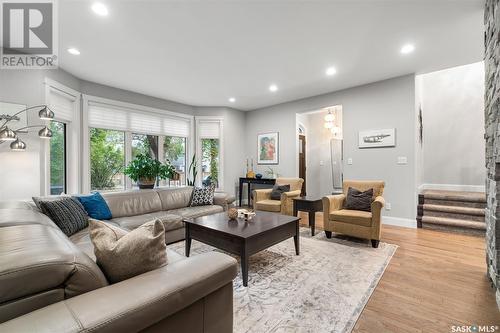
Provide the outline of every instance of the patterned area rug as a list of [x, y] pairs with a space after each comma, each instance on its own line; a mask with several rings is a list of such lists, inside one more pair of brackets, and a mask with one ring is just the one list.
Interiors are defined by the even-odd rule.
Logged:
[[[378, 249], [373, 249], [367, 242], [353, 241], [349, 239], [335, 237], [327, 240], [323, 232], [318, 232], [315, 237], [311, 237], [309, 229], [301, 228], [300, 256], [295, 255], [293, 239], [289, 239], [251, 257], [249, 263], [249, 276], [248, 287], [243, 287], [240, 272], [234, 281], [234, 332], [250, 332], [254, 333], [275, 332], [351, 332], [359, 316], [396, 250], [397, 246], [381, 242]], [[215, 250], [214, 248], [194, 240], [191, 249], [192, 255]], [[184, 251], [184, 241], [168, 246], [183, 255]]]

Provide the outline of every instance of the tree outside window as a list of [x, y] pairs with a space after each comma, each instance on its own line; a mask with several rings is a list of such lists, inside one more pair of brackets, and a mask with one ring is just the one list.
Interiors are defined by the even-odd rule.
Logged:
[[120, 131], [102, 129], [94, 128], [90, 128], [90, 157], [91, 187], [92, 190], [116, 190], [125, 188], [123, 171], [125, 162], [124, 145], [124, 132]]
[[202, 139], [201, 141], [202, 165], [202, 181], [204, 186], [212, 185], [212, 183], [218, 186], [219, 178], [219, 139]]
[[56, 121], [51, 121], [49, 126], [52, 132], [52, 137], [50, 141], [50, 195], [58, 195], [66, 191], [66, 163], [65, 159], [66, 155], [65, 148], [66, 150], [66, 126], [64, 123]]
[[164, 161], [168, 160], [175, 168], [176, 173], [179, 175], [180, 184], [185, 186], [186, 182], [186, 138], [182, 137], [165, 136], [164, 141], [163, 147], [164, 151]]

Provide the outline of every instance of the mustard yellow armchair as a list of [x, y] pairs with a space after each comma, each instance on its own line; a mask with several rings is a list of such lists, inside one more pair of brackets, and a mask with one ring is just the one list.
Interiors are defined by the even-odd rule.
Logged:
[[272, 189], [261, 189], [253, 191], [253, 206], [254, 210], [260, 210], [280, 213], [286, 215], [293, 215], [293, 197], [299, 197], [301, 192], [303, 182], [303, 178], [276, 178], [276, 185], [290, 185], [290, 191], [281, 194], [281, 200], [272, 200], [271, 195]]
[[[373, 247], [377, 249], [381, 236], [381, 212], [385, 202], [382, 196], [385, 184], [383, 181], [343, 181], [343, 194], [326, 196], [322, 198], [323, 204], [323, 210], [324, 228], [327, 238], [331, 238], [333, 232], [361, 238], [370, 239]], [[373, 187], [374, 199], [372, 203], [370, 212], [365, 211], [351, 210], [343, 209], [347, 193], [349, 187], [355, 188], [361, 191], [365, 191]]]

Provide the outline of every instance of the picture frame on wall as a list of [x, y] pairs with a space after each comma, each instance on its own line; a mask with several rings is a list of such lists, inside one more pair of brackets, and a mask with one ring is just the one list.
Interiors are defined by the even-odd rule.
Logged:
[[392, 129], [387, 129], [367, 130], [359, 132], [358, 145], [359, 149], [367, 148], [371, 148], [396, 147], [396, 132], [395, 128], [390, 128]]
[[257, 164], [264, 165], [268, 165], [279, 164], [279, 132], [271, 132], [267, 133], [258, 134], [257, 139]]

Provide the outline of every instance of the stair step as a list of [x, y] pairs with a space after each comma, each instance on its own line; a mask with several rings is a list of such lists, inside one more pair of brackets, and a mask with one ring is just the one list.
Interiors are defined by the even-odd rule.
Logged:
[[478, 208], [465, 207], [455, 206], [448, 206], [429, 204], [421, 205], [423, 216], [427, 216], [449, 218], [454, 219], [476, 221], [484, 223], [485, 219], [485, 213], [484, 209]]
[[458, 207], [462, 207], [477, 208], [482, 209], [486, 208], [486, 203], [482, 202], [478, 202], [458, 201], [448, 200], [434, 199], [430, 199], [426, 197], [424, 197], [424, 204], [438, 205], [451, 206]]
[[460, 201], [471, 202], [486, 203], [486, 198], [485, 193], [481, 192], [475, 192], [455, 191], [433, 190], [424, 190], [422, 193], [426, 199], [442, 200], [451, 201]]
[[485, 214], [485, 210], [480, 208], [475, 208], [459, 206], [451, 206], [431, 204], [424, 204], [423, 207], [424, 211], [436, 211], [450, 213], [462, 214], [467, 215], [484, 216]]
[[481, 229], [475, 229], [463, 228], [459, 227], [435, 224], [426, 223], [422, 223], [422, 228], [427, 229], [436, 230], [449, 233], [449, 232], [456, 233], [465, 234], [469, 236], [472, 236], [485, 237], [485, 235], [486, 231]]
[[427, 216], [422, 216], [422, 223], [434, 224], [443, 226], [458, 227], [466, 229], [486, 230], [486, 224], [483, 222], [463, 220], [459, 219], [439, 217]]

